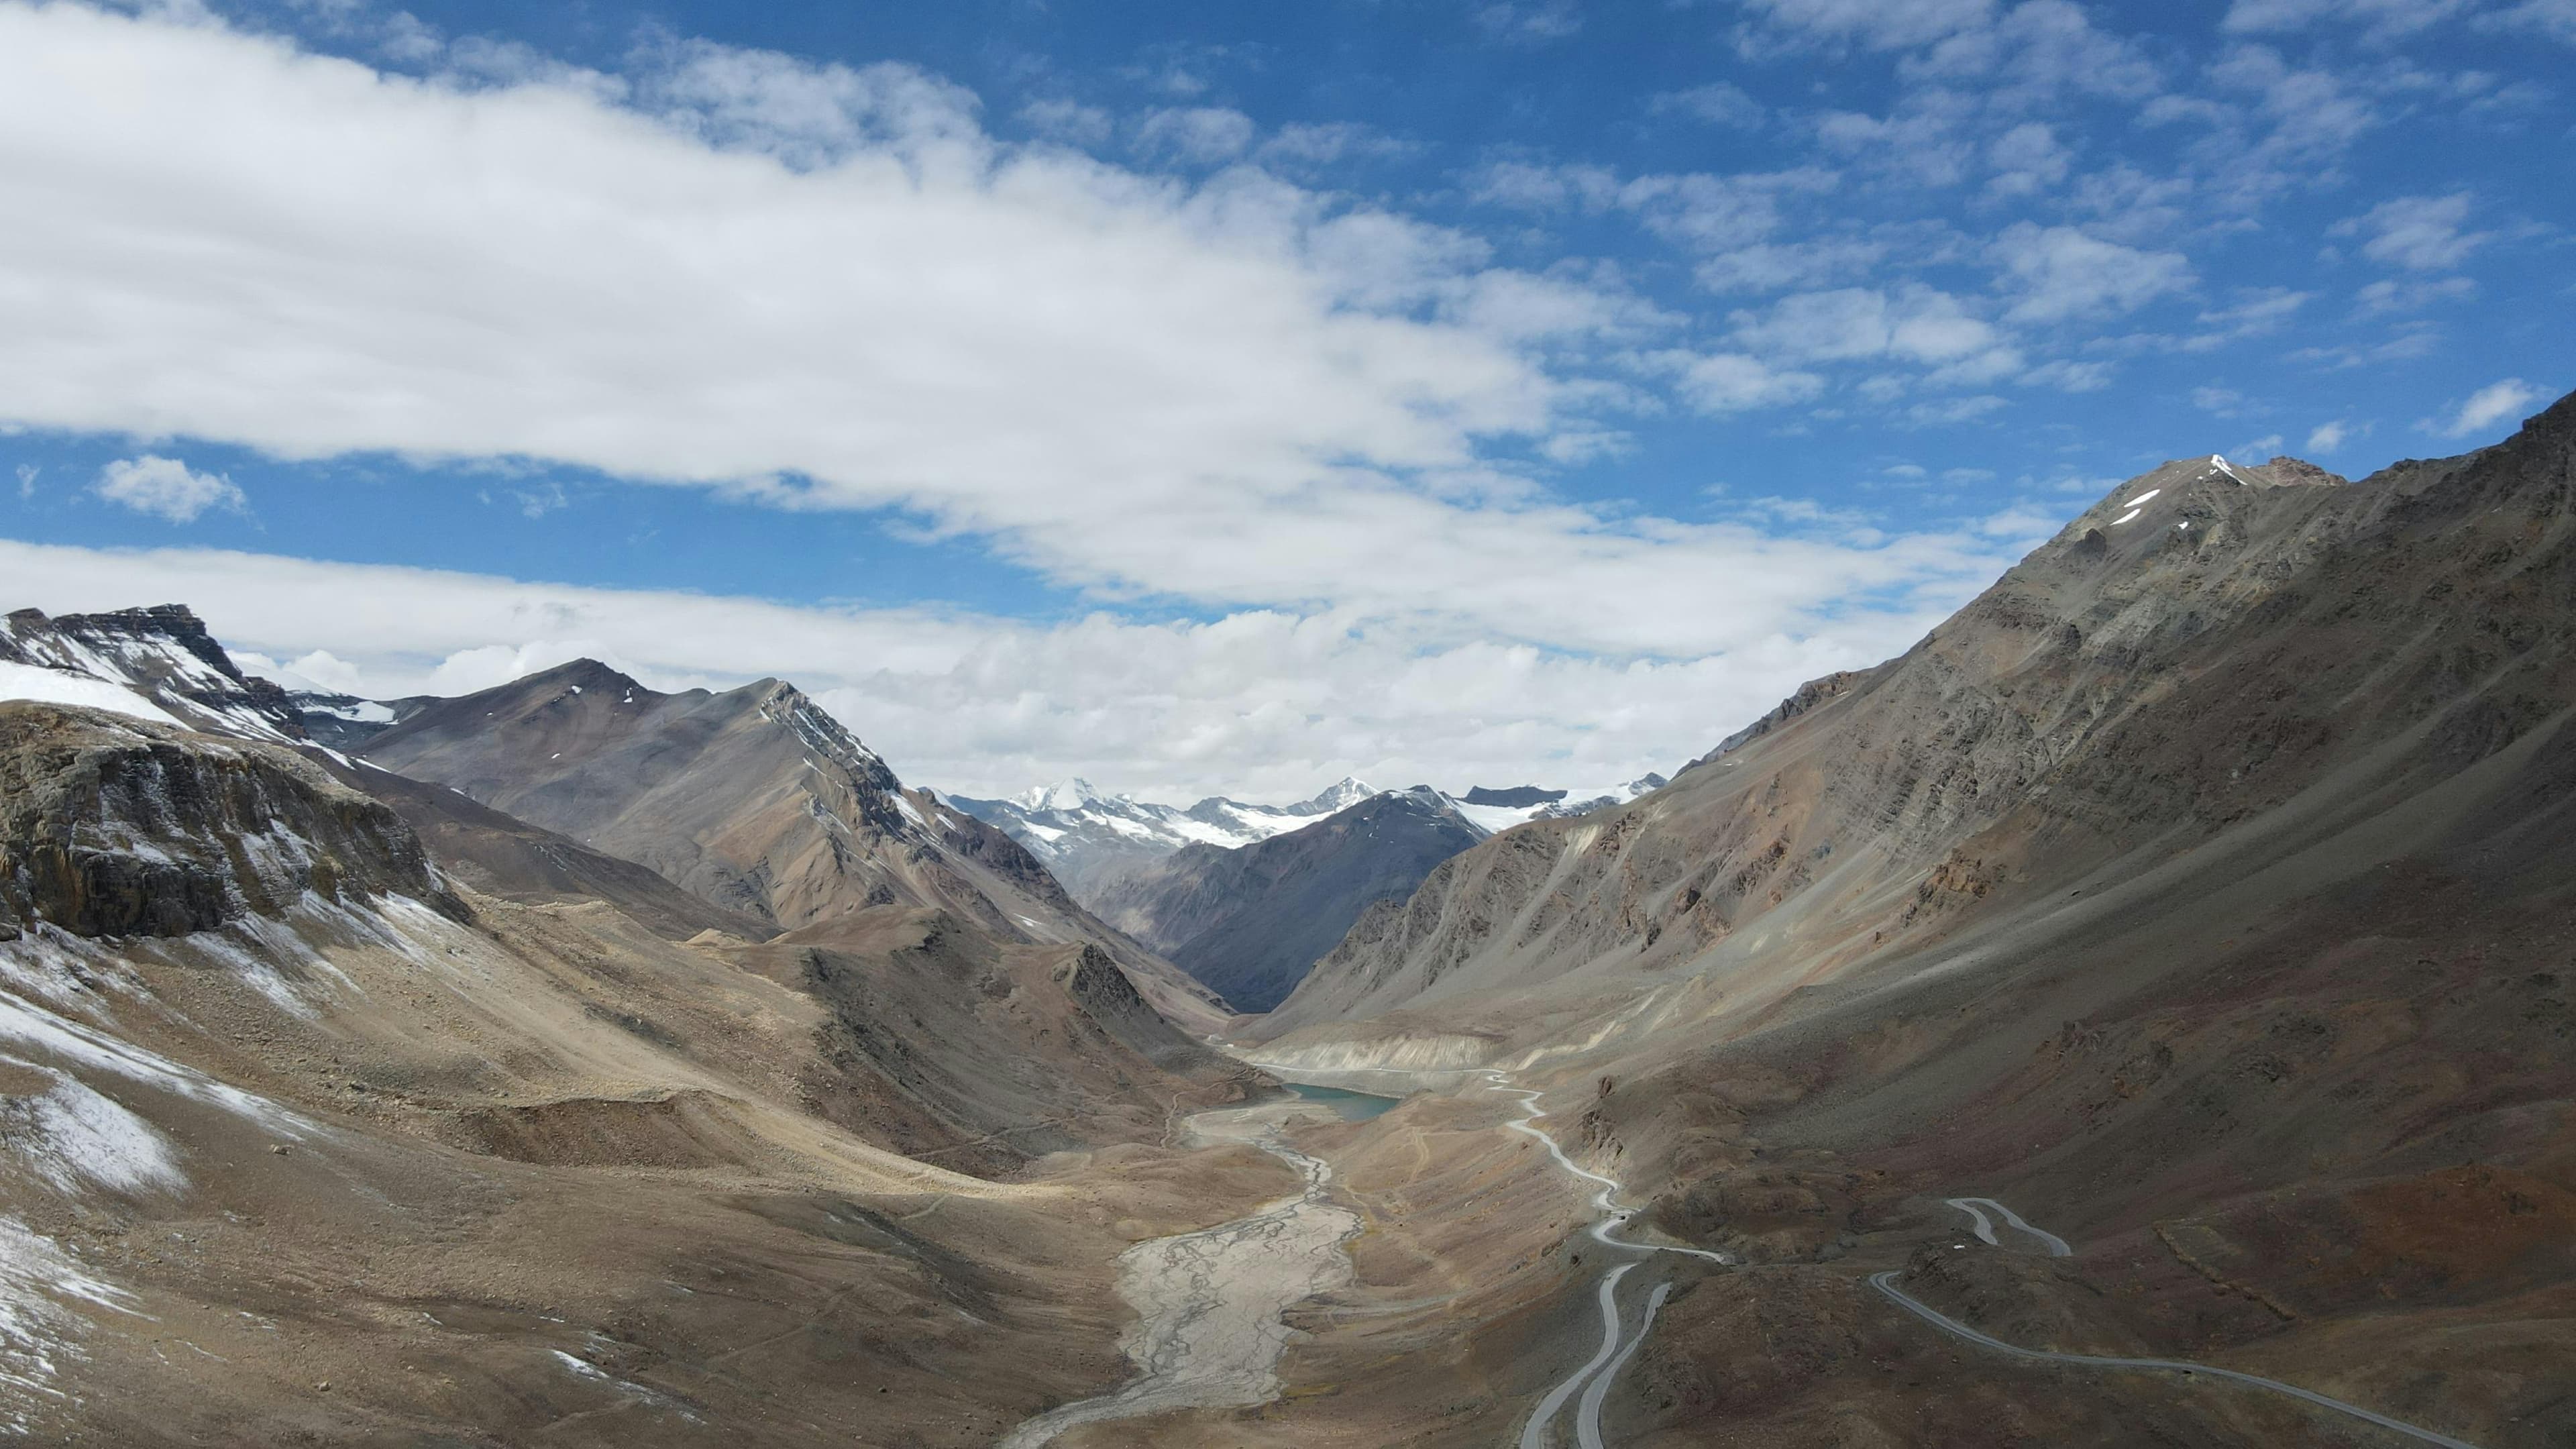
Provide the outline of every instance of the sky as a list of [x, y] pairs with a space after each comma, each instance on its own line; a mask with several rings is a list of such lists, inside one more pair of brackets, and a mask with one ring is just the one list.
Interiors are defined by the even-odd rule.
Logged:
[[1673, 770], [1813, 676], [1894, 655], [2116, 483], [2179, 455], [2303, 456], [2345, 475], [2492, 443], [2576, 381], [2576, 0], [2236, 0], [2120, 7], [2053, 0], [1320, 0], [1294, 6], [951, 0], [938, 4], [0, 4], [0, 609], [191, 603], [254, 670], [374, 697], [465, 692], [588, 654], [666, 689], [788, 678], [813, 693], [915, 783], [987, 796], [1073, 775], [1153, 799], [1294, 800], [1347, 773], [1384, 785], [1590, 784]]

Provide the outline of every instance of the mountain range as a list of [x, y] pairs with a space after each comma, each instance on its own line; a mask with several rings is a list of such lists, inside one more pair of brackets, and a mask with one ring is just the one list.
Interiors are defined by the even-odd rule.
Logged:
[[1283, 807], [1250, 806], [1217, 796], [1184, 809], [1102, 794], [1080, 779], [1034, 790], [1004, 802], [951, 797], [948, 803], [1002, 829], [1044, 861], [1081, 903], [1248, 1012], [1274, 1007], [1371, 906], [1409, 894], [1431, 868], [1484, 836], [1533, 819], [1564, 818], [1635, 798], [1667, 782], [1653, 773], [1627, 784], [1586, 792], [1538, 787], [1474, 788], [1454, 797], [1424, 786], [1382, 793], [1348, 777], [1307, 800]]
[[1437, 865], [1482, 839], [1487, 832], [1470, 822], [1448, 797], [1426, 787], [1371, 795], [1310, 825], [1231, 849], [1194, 843], [1147, 865], [1111, 878], [1093, 902], [1105, 920], [1155, 949], [1241, 1010], [1259, 1013], [1277, 1005], [1366, 909], [1379, 902], [1408, 896]]
[[[1774, 1266], [1770, 1301], [1824, 1304], [1805, 1342], [1861, 1332], [1841, 1261], [1959, 1216], [1944, 1192], [2009, 1200], [2079, 1247], [2055, 1263], [1917, 1249], [1903, 1270], [1927, 1298], [2010, 1340], [2241, 1363], [2488, 1444], [2537, 1443], [2576, 1343], [2552, 1309], [2576, 1284], [2576, 1159], [2565, 1126], [2576, 1103], [2564, 946], [2576, 764], [2564, 726], [2576, 709], [2576, 399], [2563, 400], [2506, 443], [2461, 458], [2403, 462], [2355, 484], [2290, 458], [2253, 468], [2206, 456], [2171, 462], [2116, 489], [1901, 657], [1809, 684], [1640, 802], [1501, 834], [1441, 864], [1406, 902], [1374, 908], [1258, 1029], [1274, 1067], [1421, 1063], [1581, 1072], [1596, 1080], [1577, 1129], [1587, 1153], [1648, 1200], [1651, 1227]], [[1822, 1442], [1844, 1418], [1892, 1425], [1925, 1409], [1852, 1351], [1781, 1352], [1744, 1314], [1711, 1307], [1658, 1326], [1667, 1356], [1631, 1423], [1647, 1442], [1721, 1411], [1781, 1442]], [[2146, 1443], [2145, 1421], [2068, 1404], [2057, 1432]], [[1948, 1395], [1911, 1442], [1988, 1442]], [[2239, 1423], [2182, 1435], [2232, 1443], [2308, 1432]], [[1712, 1368], [1751, 1355], [1766, 1358], [1758, 1389]]]
[[[784, 680], [666, 694], [589, 660], [453, 699], [294, 695], [247, 674], [185, 607], [5, 619], [0, 670], [0, 1423], [33, 1442], [690, 1445], [1904, 1444], [2557, 1445], [2576, 1435], [2576, 1019], [2567, 958], [2576, 830], [2576, 396], [2494, 447], [2347, 480], [2296, 460], [2177, 459], [2115, 489], [1896, 659], [1810, 681], [1754, 722], [1713, 721], [1690, 766], [1629, 788], [1334, 791], [1295, 808], [1146, 806], [1075, 787], [969, 806], [908, 784], [850, 728]], [[1280, 1081], [1389, 1094], [1356, 1112], [1278, 1094]]]
[[1191, 845], [1231, 848], [1249, 845], [1328, 816], [1375, 794], [1369, 786], [1347, 777], [1306, 800], [1286, 806], [1249, 805], [1223, 797], [1209, 797], [1183, 808], [1101, 793], [1085, 781], [1075, 778], [1000, 801], [950, 795], [949, 804], [1008, 833], [1048, 867], [1070, 892], [1087, 901], [1107, 880]]

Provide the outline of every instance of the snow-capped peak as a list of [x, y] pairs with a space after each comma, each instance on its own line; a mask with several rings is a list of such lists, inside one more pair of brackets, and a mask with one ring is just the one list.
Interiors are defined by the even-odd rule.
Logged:
[[1105, 798], [1086, 780], [1077, 777], [1067, 779], [1048, 786], [1033, 788], [1011, 799], [1010, 803], [1030, 812], [1074, 812]]
[[1380, 793], [1357, 778], [1346, 776], [1317, 795], [1296, 805], [1286, 807], [1290, 813], [1305, 815], [1322, 815], [1335, 813]]

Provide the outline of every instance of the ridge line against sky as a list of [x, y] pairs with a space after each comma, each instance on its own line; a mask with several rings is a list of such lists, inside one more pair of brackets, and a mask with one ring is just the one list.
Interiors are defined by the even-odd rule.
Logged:
[[[40, 608], [189, 600], [231, 638], [368, 693], [472, 687], [582, 651], [625, 656], [657, 684], [799, 677], [916, 779], [993, 795], [1075, 772], [1141, 794], [1294, 799], [1342, 773], [1464, 784], [1669, 771], [1806, 677], [1893, 654], [2113, 481], [2177, 453], [2302, 451], [2343, 472], [2492, 439], [2568, 377], [2569, 99], [2555, 79], [2576, 44], [2570, 0], [2238, 0], [2132, 34], [2114, 10], [2042, 0], [1767, 0], [1691, 6], [1328, 3], [1247, 34], [1184, 10], [967, 3], [857, 31], [827, 7], [586, 9], [587, 20], [336, 1], [327, 5], [0, 5], [0, 188], [22, 220], [0, 238], [0, 454], [17, 477], [7, 557]], [[382, 595], [351, 618], [309, 607], [335, 590]]]

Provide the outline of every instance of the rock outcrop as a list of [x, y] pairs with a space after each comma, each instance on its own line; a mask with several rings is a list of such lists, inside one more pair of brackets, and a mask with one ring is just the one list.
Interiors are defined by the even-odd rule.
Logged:
[[80, 937], [176, 936], [215, 928], [246, 913], [276, 915], [309, 892], [342, 903], [393, 893], [431, 901], [445, 894], [417, 837], [395, 811], [339, 784], [291, 750], [248, 741], [222, 741], [122, 716], [29, 703], [0, 703], [0, 930], [14, 934], [40, 921]]

